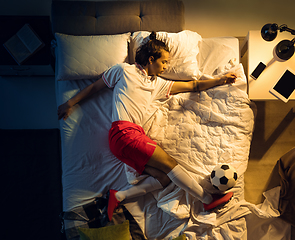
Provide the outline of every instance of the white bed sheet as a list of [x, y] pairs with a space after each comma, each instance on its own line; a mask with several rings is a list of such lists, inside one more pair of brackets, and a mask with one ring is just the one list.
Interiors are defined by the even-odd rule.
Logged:
[[[60, 123], [62, 144], [62, 166], [63, 174], [62, 178], [63, 190], [63, 210], [68, 211], [75, 207], [80, 206], [93, 201], [95, 197], [101, 196], [110, 188], [119, 190], [131, 187], [127, 180], [124, 164], [115, 158], [109, 150], [108, 141], [108, 131], [111, 125], [111, 102], [112, 90], [104, 89], [91, 99], [76, 105], [73, 112], [67, 120]], [[186, 229], [186, 233], [189, 239], [223, 239], [223, 233], [230, 239], [246, 239], [246, 220], [240, 216], [250, 215], [251, 205], [243, 202], [243, 173], [247, 165], [245, 161], [240, 177], [240, 181], [236, 188], [236, 197], [227, 208], [241, 214], [234, 217], [223, 212], [216, 214], [196, 214], [189, 219], [182, 215], [178, 219], [173, 217], [170, 210], [165, 212], [157, 207], [156, 194], [148, 194], [138, 199], [130, 199], [125, 205], [132, 214], [147, 235], [149, 239], [167, 239], [178, 236], [178, 234]], [[202, 72], [209, 76], [220, 73], [236, 64], [239, 58], [239, 49], [238, 40], [234, 38], [213, 38], [202, 40], [199, 57]], [[56, 87], [57, 105], [63, 103], [94, 80], [80, 80], [78, 81], [57, 81]], [[173, 209], [177, 206], [181, 206], [181, 212], [189, 213], [191, 208], [196, 213], [200, 213], [199, 204], [191, 204], [191, 198], [186, 195], [182, 202], [175, 199], [174, 203], [178, 201], [185, 204], [174, 205]], [[246, 89], [246, 83], [238, 83], [240, 94]], [[250, 139], [247, 140], [245, 154], [249, 151]], [[269, 216], [277, 215], [276, 211], [271, 211]], [[237, 211], [236, 207], [241, 208], [243, 211]], [[176, 188], [172, 184], [169, 188]], [[267, 213], [262, 216], [267, 217]], [[235, 238], [238, 234], [240, 238]], [[244, 204], [248, 206], [243, 208]]]

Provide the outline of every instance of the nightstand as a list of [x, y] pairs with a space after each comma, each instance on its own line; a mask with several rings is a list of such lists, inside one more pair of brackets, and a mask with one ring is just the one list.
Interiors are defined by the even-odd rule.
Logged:
[[[253, 100], [268, 100], [277, 99], [269, 91], [275, 83], [285, 71], [287, 67], [292, 68], [295, 72], [295, 54], [288, 61], [283, 61], [274, 56], [274, 49], [277, 44], [282, 40], [286, 39], [291, 40], [292, 36], [290, 33], [286, 32], [279, 33], [276, 39], [270, 42], [265, 41], [261, 36], [260, 31], [249, 31], [249, 32], [242, 45], [241, 50], [241, 57], [247, 53], [247, 66], [245, 67], [249, 85], [249, 98]], [[262, 61], [267, 67], [255, 81], [250, 75], [256, 67]], [[295, 93], [294, 91], [290, 98], [291, 99], [295, 100]]]
[[[50, 16], [0, 16], [0, 76], [54, 76], [54, 59], [51, 53], [50, 45], [53, 38], [51, 31]], [[3, 44], [27, 23], [29, 24], [39, 36], [44, 43], [45, 43], [45, 47], [40, 50], [23, 62], [23, 64], [19, 65], [15, 61], [4, 47]]]

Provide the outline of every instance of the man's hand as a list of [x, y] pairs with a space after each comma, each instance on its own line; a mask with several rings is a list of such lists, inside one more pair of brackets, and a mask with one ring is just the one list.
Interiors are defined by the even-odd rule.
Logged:
[[226, 84], [230, 84], [235, 83], [237, 76], [235, 74], [231, 73], [228, 73], [226, 74], [220, 78], [221, 84], [221, 85]]
[[57, 113], [58, 115], [58, 120], [62, 119], [63, 117], [63, 120], [66, 120], [70, 114], [72, 109], [69, 103], [68, 102], [68, 101], [64, 103], [59, 106], [58, 109]]

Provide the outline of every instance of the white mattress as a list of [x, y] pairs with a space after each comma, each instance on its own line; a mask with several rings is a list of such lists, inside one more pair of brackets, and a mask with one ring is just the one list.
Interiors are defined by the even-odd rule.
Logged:
[[[197, 177], [206, 177], [216, 162], [216, 158], [222, 162], [228, 154], [233, 158], [231, 162], [236, 167], [240, 175], [239, 182], [235, 188], [235, 197], [222, 212], [209, 214], [202, 213], [199, 203], [195, 203], [190, 197], [171, 184], [163, 191], [151, 193], [137, 199], [128, 200], [125, 205], [137, 221], [149, 239], [167, 239], [178, 236], [180, 232], [184, 231], [190, 239], [247, 239], [247, 223], [246, 216], [253, 214], [265, 218], [277, 216], [277, 212], [267, 205], [263, 211], [243, 200], [243, 174], [246, 170], [254, 119], [246, 93], [246, 78], [241, 79], [235, 86], [221, 86], [202, 93], [184, 94], [175, 97], [165, 106], [156, 113], [154, 120], [145, 130], [163, 145], [170, 149], [172, 154]], [[112, 90], [104, 89], [89, 100], [76, 105], [74, 111], [67, 120], [60, 122], [62, 145], [62, 163], [63, 205], [64, 211], [68, 211], [75, 207], [91, 202], [95, 197], [102, 196], [110, 188], [119, 190], [131, 187], [128, 182], [124, 164], [115, 158], [109, 150], [108, 141], [108, 131], [111, 125], [111, 104]], [[198, 60], [201, 64], [201, 72], [208, 77], [216, 74], [220, 74], [236, 65], [236, 71], [242, 71], [241, 65], [238, 64], [239, 54], [239, 46], [237, 38], [212, 38], [203, 39]], [[196, 125], [192, 131], [197, 131], [198, 126], [205, 127], [196, 141], [196, 148], [203, 148], [204, 152], [184, 158], [178, 156], [185, 151], [190, 147], [177, 148], [177, 143], [165, 141], [165, 135], [158, 134], [161, 127], [169, 132], [174, 127], [186, 129], [192, 122]], [[56, 81], [57, 105], [61, 104], [74, 95], [81, 89], [88, 85], [93, 80], [80, 80], [76, 81]], [[192, 169], [184, 159], [191, 161], [196, 156], [202, 160], [198, 167]], [[168, 121], [170, 115], [170, 121], [174, 116], [183, 117], [184, 121], [178, 120], [176, 125]], [[206, 143], [200, 144], [202, 137], [206, 137]], [[167, 124], [162, 127], [160, 123], [167, 119]], [[227, 125], [227, 128], [220, 131], [220, 126]], [[223, 158], [217, 157], [218, 153], [224, 153]], [[207, 131], [212, 131], [212, 135], [204, 135]], [[207, 128], [206, 121], [211, 122], [211, 126]], [[210, 138], [216, 138], [210, 145]], [[185, 139], [190, 139], [190, 135], [185, 135]], [[187, 219], [191, 212], [193, 217]], [[219, 141], [218, 147], [214, 144]], [[194, 119], [197, 113], [198, 119]], [[185, 132], [179, 132], [179, 136]]]

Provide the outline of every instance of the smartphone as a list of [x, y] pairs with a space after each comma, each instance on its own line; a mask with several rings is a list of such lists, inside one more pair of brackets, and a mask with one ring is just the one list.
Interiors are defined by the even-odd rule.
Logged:
[[260, 62], [251, 74], [250, 76], [255, 80], [257, 79], [266, 67], [266, 65], [264, 63]]
[[286, 103], [289, 99], [291, 95], [295, 89], [295, 76], [294, 71], [293, 71], [290, 69], [286, 69], [286, 70], [281, 76], [279, 79], [269, 91], [272, 94]]

